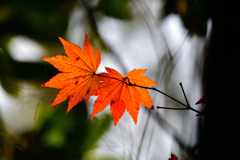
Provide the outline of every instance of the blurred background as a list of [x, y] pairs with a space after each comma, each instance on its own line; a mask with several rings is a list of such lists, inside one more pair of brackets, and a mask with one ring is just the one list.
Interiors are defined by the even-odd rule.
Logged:
[[156, 106], [169, 107], [184, 107], [156, 92], [150, 91], [155, 109], [149, 110], [141, 105], [136, 126], [127, 111], [120, 120], [118, 125], [114, 127], [109, 106], [102, 112], [98, 114], [92, 120], [90, 117], [96, 97], [92, 97], [86, 105], [84, 100], [76, 106], [66, 116], [67, 101], [53, 107], [49, 107], [59, 90], [40, 86], [59, 72], [55, 68], [42, 60], [43, 57], [47, 57], [65, 54], [62, 45], [58, 39], [59, 36], [82, 47], [86, 32], [94, 49], [100, 48], [102, 60], [99, 68], [99, 72], [105, 71], [104, 67], [114, 68], [124, 75], [134, 68], [140, 68], [147, 69], [146, 76], [160, 84], [156, 88], [172, 96], [186, 104], [179, 82], [182, 82], [185, 91], [190, 105], [201, 112], [203, 106], [194, 104], [204, 95], [203, 63], [205, 48], [211, 29], [211, 20], [206, 12], [206, 6], [205, 1], [191, 0], [67, 0], [50, 1], [44, 0], [37, 0], [33, 1], [1, 0], [0, 5], [0, 159], [6, 160], [23, 159], [50, 159], [119, 160], [123, 159], [142, 160], [167, 160], [171, 152], [175, 154], [182, 160], [194, 159], [198, 156], [199, 138], [201, 132], [203, 117], [197, 117], [195, 112], [190, 111], [157, 109]]

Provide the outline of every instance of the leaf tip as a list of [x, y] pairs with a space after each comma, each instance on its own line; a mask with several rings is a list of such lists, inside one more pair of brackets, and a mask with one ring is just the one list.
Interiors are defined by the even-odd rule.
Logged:
[[152, 105], [150, 109], [153, 110], [154, 110], [154, 105]]
[[201, 112], [202, 114], [199, 113], [195, 116], [203, 116], [205, 113], [205, 106]]
[[66, 113], [67, 115], [70, 111], [70, 109], [67, 109]]
[[48, 58], [46, 57], [41, 60], [47, 61]]
[[134, 124], [137, 125], [137, 117], [135, 118], [133, 118]]
[[114, 126], [116, 126], [118, 124], [119, 120], [120, 119], [117, 119], [113, 118], [114, 122]]
[[91, 117], [91, 119], [93, 119], [95, 115], [92, 114]]
[[200, 100], [195, 103], [195, 105], [200, 104], [206, 104], [206, 95], [204, 95]]
[[63, 38], [59, 37], [58, 37], [62, 44], [63, 44], [65, 40]]
[[95, 117], [93, 116], [97, 115], [93, 112], [92, 111], [91, 118], [91, 119]]
[[89, 41], [87, 34], [86, 32], [85, 35], [85, 41]]

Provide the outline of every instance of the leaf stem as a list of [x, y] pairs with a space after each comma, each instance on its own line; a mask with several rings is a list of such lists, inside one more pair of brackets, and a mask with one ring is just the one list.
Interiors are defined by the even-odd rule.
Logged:
[[188, 108], [175, 108], [165, 107], [157, 106], [158, 109], [165, 109], [178, 110], [188, 110]]

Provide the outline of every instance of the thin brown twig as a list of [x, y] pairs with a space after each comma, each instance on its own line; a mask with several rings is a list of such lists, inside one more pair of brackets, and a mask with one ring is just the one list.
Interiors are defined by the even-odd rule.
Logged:
[[184, 95], [184, 97], [188, 106], [187, 108], [198, 113], [198, 114], [205, 115], [203, 113], [198, 111], [191, 107], [188, 101], [184, 90], [181, 82], [179, 84], [181, 87], [182, 91]]
[[181, 88], [185, 99], [187, 104], [188, 108], [191, 108], [188, 101], [184, 90], [181, 82], [179, 84]]
[[112, 77], [99, 74], [94, 73], [96, 74], [95, 75], [101, 76], [117, 80], [126, 84], [130, 86], [133, 86], [141, 88], [148, 89], [156, 91], [173, 100], [186, 107], [187, 108], [173, 108], [163, 107], [157, 106], [157, 108], [165, 109], [180, 110], [187, 110], [189, 109], [199, 114], [204, 115], [204, 114], [199, 111], [196, 110], [189, 105], [186, 95], [183, 88], [182, 83], [179, 83], [180, 85], [185, 98], [187, 105], [183, 103], [169, 95], [161, 91], [156, 88], [152, 87], [147, 87], [138, 85], [134, 83], [134, 84], [130, 82], [129, 78], [127, 77], [126, 77], [128, 80], [128, 82], [126, 82], [122, 80]]
[[157, 106], [158, 109], [166, 109], [179, 110], [188, 110], [188, 108], [175, 108], [165, 107]]

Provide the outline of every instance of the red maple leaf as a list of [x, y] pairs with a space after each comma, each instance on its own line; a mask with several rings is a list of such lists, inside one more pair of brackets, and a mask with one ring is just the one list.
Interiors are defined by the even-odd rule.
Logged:
[[150, 87], [158, 84], [147, 77], [142, 75], [146, 72], [146, 69], [135, 69], [131, 71], [127, 74], [125, 78], [118, 72], [116, 70], [106, 67], [107, 73], [103, 73], [97, 74], [101, 82], [100, 87], [92, 94], [98, 96], [97, 100], [95, 102], [93, 111], [91, 117], [92, 118], [99, 112], [100, 112], [104, 109], [110, 104], [111, 115], [113, 116], [114, 121], [114, 125], [116, 125], [126, 109], [129, 113], [133, 119], [135, 124], [137, 124], [137, 120], [139, 108], [139, 103], [146, 107], [153, 109], [153, 104], [150, 96], [148, 92], [145, 88], [138, 87], [133, 85], [137, 85], [146, 87]]
[[177, 156], [171, 153], [171, 154], [168, 160], [179, 160]]
[[96, 50], [96, 55], [93, 48], [88, 39], [87, 33], [84, 40], [83, 50], [78, 46], [63, 39], [59, 37], [59, 38], [63, 45], [67, 56], [62, 56], [60, 55], [42, 59], [52, 64], [55, 68], [64, 73], [59, 73], [47, 82], [42, 85], [42, 86], [54, 88], [61, 89], [54, 102], [50, 105], [53, 106], [62, 102], [69, 98], [67, 113], [85, 97], [87, 103], [94, 90], [100, 87], [100, 82], [98, 77], [95, 72], [96, 72], [100, 63], [101, 58], [99, 49]]

